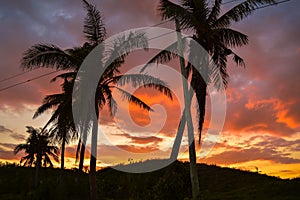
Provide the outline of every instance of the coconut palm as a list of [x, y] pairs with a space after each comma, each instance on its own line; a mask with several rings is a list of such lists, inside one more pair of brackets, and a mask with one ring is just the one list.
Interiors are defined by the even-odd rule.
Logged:
[[[66, 77], [64, 77], [64, 81], [62, 85], [63, 92], [58, 94], [47, 95], [44, 99], [43, 104], [38, 108], [33, 117], [34, 118], [38, 117], [46, 111], [55, 108], [53, 112], [51, 117], [46, 124], [43, 129], [47, 129], [49, 125], [51, 125], [51, 129], [49, 134], [53, 141], [61, 144], [61, 169], [64, 169], [65, 145], [69, 143], [69, 141], [73, 140], [77, 138], [77, 134], [75, 126], [73, 119], [72, 110], [72, 95], [74, 80]], [[56, 77], [52, 81], [56, 81], [56, 78], [61, 77], [61, 75]]]
[[[152, 109], [145, 103], [142, 100], [128, 92], [120, 87], [130, 83], [134, 87], [142, 87], [155, 89], [161, 92], [170, 98], [172, 98], [171, 92], [165, 83], [159, 79], [145, 74], [128, 74], [124, 75], [120, 73], [120, 67], [124, 64], [126, 56], [134, 49], [138, 48], [142, 48], [146, 49], [148, 46], [148, 42], [143, 33], [139, 33], [129, 32], [131, 33], [121, 35], [115, 40], [108, 44], [103, 45], [99, 47], [97, 52], [99, 57], [99, 69], [106, 67], [102, 75], [99, 79], [96, 90], [96, 94], [92, 94], [93, 91], [83, 90], [84, 93], [79, 96], [87, 97], [86, 99], [78, 98], [76, 102], [77, 106], [74, 107], [79, 107], [81, 111], [80, 113], [82, 125], [82, 142], [86, 142], [87, 130], [92, 129], [92, 135], [91, 156], [90, 165], [91, 199], [97, 199], [96, 190], [96, 179], [95, 175], [96, 169], [97, 144], [99, 109], [102, 109], [105, 105], [109, 106], [111, 114], [114, 115], [118, 107], [117, 101], [113, 97], [113, 91], [119, 92], [125, 100], [138, 105], [142, 108], [151, 111]], [[80, 71], [77, 78], [83, 88], [90, 88], [91, 81], [85, 77], [87, 72]], [[91, 110], [92, 106], [92, 111], [96, 110], [96, 116], [94, 117], [88, 112], [86, 113], [87, 110]], [[95, 12], [96, 10], [94, 6], [89, 4], [85, 6], [92, 7], [88, 10]], [[95, 74], [92, 70], [91, 72], [90, 76], [94, 76]], [[94, 28], [97, 29], [97, 23]], [[93, 28], [93, 25], [88, 27]], [[82, 78], [81, 74], [85, 75]]]
[[55, 161], [59, 162], [58, 157], [59, 149], [55, 146], [50, 145], [50, 139], [46, 132], [42, 132], [42, 129], [36, 129], [30, 126], [26, 126], [27, 130], [27, 131], [30, 135], [27, 139], [25, 144], [20, 144], [15, 147], [14, 151], [15, 155], [21, 151], [25, 151], [25, 156], [21, 158], [20, 162], [24, 166], [29, 166], [31, 167], [32, 165], [39, 166], [47, 167], [48, 166], [53, 167], [53, 164], [50, 158], [51, 156]]
[[52, 157], [55, 161], [59, 162], [58, 156], [59, 150], [56, 146], [52, 146], [47, 132], [41, 130], [43, 129], [36, 129], [30, 126], [27, 126], [27, 131], [30, 135], [27, 139], [25, 144], [20, 144], [15, 147], [14, 152], [16, 154], [24, 150], [26, 155], [21, 158], [20, 162], [24, 166], [30, 166], [35, 165], [36, 170], [35, 175], [35, 186], [37, 186], [38, 180], [38, 175], [39, 169], [41, 166], [46, 167], [48, 166], [53, 167], [53, 164], [50, 158]]
[[[200, 58], [194, 50], [193, 44], [190, 42], [190, 52], [189, 59], [197, 59], [203, 63], [199, 69], [189, 63], [186, 66], [186, 71], [191, 77], [191, 87], [194, 89], [198, 103], [198, 122], [199, 142], [200, 144], [205, 113], [206, 97], [207, 83], [212, 82], [220, 88], [224, 87], [228, 84], [227, 61], [228, 57], [232, 56], [233, 60], [240, 66], [244, 66], [243, 59], [233, 52], [231, 49], [248, 44], [248, 36], [231, 28], [232, 23], [240, 21], [254, 12], [258, 7], [270, 4], [275, 4], [277, 0], [247, 0], [233, 7], [220, 16], [221, 10], [222, 0], [215, 0], [211, 8], [208, 0], [181, 0], [179, 4], [174, 3], [168, 0], [160, 0], [158, 8], [163, 20], [177, 21], [178, 27], [177, 31], [186, 30], [192, 32], [192, 38], [202, 46], [208, 53], [211, 57], [210, 61]], [[177, 42], [176, 42], [163, 51], [156, 55], [150, 62], [165, 62], [177, 57]], [[193, 190], [193, 198], [196, 199], [200, 197], [197, 174], [191, 174]], [[181, 141], [182, 134], [186, 120], [184, 115], [181, 117], [179, 131], [177, 141]], [[211, 68], [208, 67], [211, 60], [215, 67]], [[191, 163], [191, 168], [196, 169], [196, 163]], [[193, 93], [189, 92], [188, 98], [191, 100]], [[171, 153], [177, 157], [178, 152]], [[195, 151], [195, 148], [190, 148], [190, 151]], [[175, 149], [179, 149], [177, 146]], [[195, 158], [189, 158], [195, 160]]]

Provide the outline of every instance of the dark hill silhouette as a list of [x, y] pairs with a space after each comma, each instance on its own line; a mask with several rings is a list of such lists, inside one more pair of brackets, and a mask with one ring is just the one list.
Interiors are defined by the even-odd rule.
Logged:
[[[201, 195], [204, 199], [215, 200], [219, 199], [226, 200], [250, 199], [261, 200], [298, 200], [300, 195], [300, 178], [286, 180], [257, 173], [227, 168], [222, 168], [214, 165], [198, 164]], [[177, 161], [165, 168], [154, 172], [142, 174], [132, 174], [121, 172], [111, 168], [107, 168], [97, 171], [97, 177], [98, 192], [101, 199], [183, 199], [187, 199], [191, 194], [189, 174], [189, 163], [185, 163]], [[42, 169], [41, 174], [40, 185], [38, 189], [34, 190], [33, 184], [34, 168], [18, 167], [11, 165], [3, 165], [0, 169], [0, 200], [9, 199], [89, 199], [88, 174], [81, 173], [71, 170], [64, 170], [63, 176], [63, 180], [59, 179], [60, 169]]]

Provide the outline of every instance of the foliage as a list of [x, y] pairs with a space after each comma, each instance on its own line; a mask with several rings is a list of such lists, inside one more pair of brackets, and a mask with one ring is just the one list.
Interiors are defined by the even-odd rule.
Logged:
[[[163, 169], [154, 172], [142, 174], [131, 174], [117, 171], [110, 168], [103, 169], [97, 172], [98, 193], [100, 194], [101, 199], [131, 199], [136, 200], [141, 199], [150, 200], [154, 199], [158, 200], [173, 199], [188, 199], [191, 193], [189, 175], [189, 167], [188, 163], [176, 162], [171, 165]], [[246, 171], [199, 164], [198, 167], [200, 180], [206, 180], [200, 183], [200, 188], [203, 199], [212, 200], [222, 199], [227, 200], [232, 200], [239, 199], [250, 200], [254, 199], [259, 200], [294, 200], [299, 199], [300, 193], [300, 179], [286, 180]], [[88, 175], [70, 170], [64, 170], [62, 174], [63, 180], [59, 179], [61, 171], [57, 169], [43, 168], [40, 174], [40, 183], [38, 189], [33, 189], [33, 179], [34, 169], [20, 166], [10, 167], [0, 166], [0, 199], [4, 200], [13, 199], [67, 199], [89, 199]]]

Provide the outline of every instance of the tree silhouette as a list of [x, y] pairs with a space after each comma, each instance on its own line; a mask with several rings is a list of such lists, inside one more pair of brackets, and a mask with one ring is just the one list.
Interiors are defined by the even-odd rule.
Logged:
[[15, 147], [14, 152], [16, 154], [24, 150], [26, 155], [21, 158], [20, 162], [24, 166], [30, 166], [34, 165], [36, 169], [35, 176], [35, 186], [37, 186], [39, 169], [41, 166], [46, 167], [48, 166], [53, 167], [53, 164], [50, 158], [51, 156], [55, 161], [59, 162], [58, 156], [59, 150], [56, 146], [54, 146], [50, 145], [50, 139], [47, 132], [42, 132], [42, 129], [36, 129], [30, 126], [27, 126], [27, 131], [30, 135], [27, 139], [25, 144], [20, 144]]
[[[192, 32], [192, 38], [202, 46], [207, 51], [210, 56], [210, 60], [201, 56], [195, 51], [193, 43], [188, 44], [190, 49], [189, 59], [197, 59], [198, 63], [202, 62], [199, 69], [189, 63], [185, 66], [187, 73], [191, 78], [191, 86], [194, 90], [198, 104], [198, 122], [199, 144], [201, 140], [201, 134], [205, 115], [206, 95], [207, 85], [211, 82], [215, 84], [218, 88], [226, 87], [228, 82], [227, 63], [227, 59], [230, 55], [237, 64], [244, 67], [244, 60], [231, 50], [233, 48], [248, 44], [248, 36], [230, 28], [232, 23], [240, 21], [251, 14], [260, 6], [271, 4], [275, 4], [277, 0], [248, 0], [241, 3], [228, 10], [228, 11], [221, 15], [221, 10], [222, 0], [215, 0], [214, 5], [210, 8], [208, 0], [183, 0], [176, 4], [168, 0], [160, 0], [158, 8], [163, 20], [177, 21], [178, 26], [178, 30], [187, 30]], [[191, 177], [193, 192], [193, 199], [200, 198], [198, 178], [196, 168], [196, 158], [191, 158], [191, 152], [195, 156], [194, 141], [189, 148], [190, 154]], [[154, 62], [162, 63], [167, 62], [176, 57], [178, 51], [176, 42], [165, 49], [150, 60], [149, 63]], [[186, 121], [185, 115], [183, 114], [180, 121], [171, 157], [177, 158], [180, 143]], [[191, 89], [187, 94], [190, 102], [194, 94]], [[213, 63], [215, 67], [209, 68], [209, 62]], [[185, 38], [182, 39], [184, 43]]]
[[[51, 117], [46, 124], [43, 129], [44, 129], [51, 125], [50, 133], [49, 134], [52, 140], [57, 143], [61, 144], [61, 169], [64, 169], [65, 145], [69, 143], [70, 140], [75, 140], [78, 136], [73, 119], [72, 110], [72, 95], [74, 80], [69, 78], [65, 77], [62, 86], [63, 93], [49, 95], [44, 98], [43, 104], [38, 108], [33, 117], [36, 118], [47, 110], [55, 108], [53, 112]], [[56, 80], [57, 76], [54, 80], [52, 81]]]

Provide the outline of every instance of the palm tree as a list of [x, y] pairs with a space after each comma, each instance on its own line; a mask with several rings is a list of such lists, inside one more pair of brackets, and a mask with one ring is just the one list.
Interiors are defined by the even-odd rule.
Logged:
[[[46, 96], [42, 105], [38, 108], [33, 117], [34, 118], [38, 117], [46, 111], [55, 108], [53, 112], [51, 117], [46, 124], [43, 129], [45, 129], [51, 124], [52, 126], [50, 130], [50, 136], [54, 142], [58, 142], [61, 146], [61, 169], [64, 169], [65, 145], [69, 143], [69, 141], [77, 138], [77, 134], [75, 125], [73, 120], [72, 109], [72, 94], [74, 82], [74, 79], [71, 79], [65, 76], [63, 84], [61, 85], [63, 92], [58, 94], [54, 94]], [[55, 81], [59, 77], [63, 76], [61, 75], [56, 77], [51, 81]]]
[[[117, 109], [117, 103], [112, 94], [113, 90], [119, 92], [125, 100], [138, 105], [142, 108], [148, 110], [152, 110], [149, 106], [140, 99], [119, 87], [127, 84], [131, 84], [135, 87], [153, 88], [161, 92], [172, 99], [171, 92], [164, 82], [157, 78], [144, 74], [132, 74], [122, 75], [120, 72], [120, 68], [124, 63], [126, 57], [132, 49], [139, 48], [148, 48], [148, 43], [147, 38], [141, 33], [132, 33], [126, 34], [120, 36], [108, 46], [102, 45], [97, 55], [100, 61], [98, 66], [100, 69], [107, 65], [107, 67], [97, 83], [96, 94], [91, 94], [89, 90], [85, 90], [83, 96], [86, 97], [91, 97], [85, 99], [79, 98], [76, 102], [79, 107], [82, 111], [80, 115], [82, 117], [81, 121], [83, 125], [81, 128], [83, 130], [82, 137], [84, 142], [86, 142], [87, 134], [87, 130], [92, 127], [92, 140], [90, 166], [90, 181], [91, 199], [97, 199], [96, 190], [96, 178], [95, 174], [96, 170], [97, 144], [98, 127], [99, 109], [102, 109], [105, 105], [109, 106], [111, 114], [114, 115]], [[87, 16], [86, 24], [89, 24], [87, 32], [91, 33], [96, 33], [99, 28], [97, 24], [95, 24], [90, 16], [100, 16], [99, 11], [92, 5], [86, 3], [86, 7], [89, 12], [95, 13]], [[89, 88], [90, 80], [87, 80], [79, 74], [81, 85], [86, 86], [83, 88]], [[90, 113], [86, 113], [87, 110], [91, 110], [89, 106], [93, 106], [92, 111], [96, 110], [96, 116], [92, 117]], [[99, 44], [100, 39], [94, 34], [93, 41], [94, 44]]]
[[50, 145], [50, 141], [49, 137], [46, 132], [43, 132], [42, 129], [36, 129], [30, 126], [27, 126], [27, 131], [30, 135], [27, 139], [25, 144], [20, 144], [15, 147], [14, 152], [16, 154], [24, 150], [26, 155], [21, 158], [20, 162], [21, 164], [24, 162], [23, 166], [30, 166], [35, 165], [36, 170], [35, 175], [35, 186], [37, 186], [39, 169], [41, 166], [46, 167], [48, 166], [53, 167], [53, 164], [50, 158], [51, 156], [55, 161], [59, 162], [58, 156], [59, 150], [56, 146], [54, 146]]
[[[178, 26], [177, 31], [184, 30], [188, 30], [192, 32], [191, 38], [200, 44], [208, 53], [211, 57], [211, 61], [216, 67], [210, 69], [207, 60], [201, 65], [201, 69], [197, 69], [189, 63], [185, 66], [187, 74], [191, 76], [191, 87], [194, 89], [198, 103], [198, 122], [199, 144], [201, 140], [201, 135], [205, 113], [206, 97], [207, 83], [212, 82], [220, 88], [224, 87], [228, 84], [227, 61], [228, 56], [232, 56], [237, 65], [244, 66], [243, 59], [233, 52], [232, 48], [242, 46], [248, 43], [248, 36], [229, 27], [235, 22], [239, 22], [254, 12], [258, 7], [270, 4], [275, 4], [277, 0], [247, 0], [235, 6], [220, 16], [221, 10], [222, 0], [215, 0], [213, 6], [209, 8], [209, 1], [205, 0], [182, 0], [179, 5], [167, 0], [160, 0], [158, 8], [163, 20], [177, 21]], [[167, 62], [177, 56], [177, 42], [168, 47], [163, 51], [156, 55], [150, 62]], [[196, 159], [190, 157], [191, 172], [191, 177], [193, 189], [193, 199], [198, 199], [200, 195], [199, 192], [199, 185], [197, 175], [192, 173], [196, 168], [196, 163], [191, 161]], [[186, 119], [183, 114], [175, 141], [181, 141], [182, 134], [186, 123]], [[190, 59], [199, 59], [199, 55], [193, 49], [192, 43], [190, 43]], [[188, 97], [191, 102], [193, 94], [190, 90]], [[172, 156], [177, 158], [178, 152], [172, 152]], [[195, 148], [189, 148], [190, 151], [195, 151]], [[175, 151], [180, 148], [174, 146]], [[176, 144], [181, 144], [177, 142]]]

